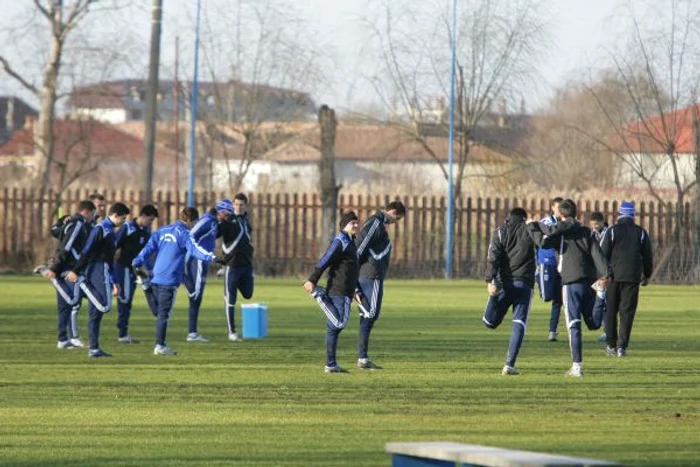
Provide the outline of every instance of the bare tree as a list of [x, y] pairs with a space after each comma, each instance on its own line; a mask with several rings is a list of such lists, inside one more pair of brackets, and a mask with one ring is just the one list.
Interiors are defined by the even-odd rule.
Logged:
[[700, 15], [700, 5], [690, 0], [666, 0], [668, 1], [628, 4], [630, 38], [624, 50], [611, 53], [611, 66], [614, 77], [620, 84], [620, 91], [624, 96], [625, 107], [613, 107], [600, 88], [590, 85], [588, 89], [604, 115], [614, 137], [601, 141], [622, 164], [632, 181], [641, 181], [659, 202], [666, 204], [667, 200], [659, 190], [664, 185], [670, 185], [675, 193], [676, 201], [674, 239], [672, 248], [667, 249], [657, 268], [665, 268], [673, 257], [686, 264], [675, 263], [673, 269], [682, 274], [692, 262], [698, 263], [697, 255], [687, 255], [683, 234], [689, 228], [685, 203], [688, 196], [699, 185], [696, 170], [698, 163], [697, 150], [689, 151], [694, 154], [681, 154], [679, 150], [693, 141], [692, 133], [697, 121], [696, 112], [700, 65], [700, 31], [697, 26]]
[[276, 0], [237, 0], [233, 9], [230, 2], [222, 1], [209, 4], [204, 23], [203, 55], [207, 77], [212, 81], [201, 88], [206, 95], [202, 118], [206, 123], [202, 137], [209, 140], [204, 146], [209, 147], [217, 158], [223, 160], [229, 188], [233, 192], [240, 190], [252, 164], [267, 152], [288, 141], [298, 133], [290, 122], [308, 121], [314, 118], [316, 109], [310, 95], [324, 79], [322, 67], [324, 55], [318, 43], [313, 41], [308, 25], [300, 19], [300, 14], [286, 3]]
[[[71, 2], [48, 0], [33, 0], [33, 13], [41, 17], [44, 32], [48, 31], [47, 40], [48, 50], [40, 84], [35, 84], [31, 74], [24, 73], [14, 66], [6, 55], [0, 55], [0, 69], [38, 99], [40, 106], [40, 111], [35, 140], [36, 152], [42, 156], [38, 173], [41, 186], [46, 187], [51, 184], [51, 172], [54, 167], [55, 154], [52, 128], [56, 115], [57, 101], [61, 98], [60, 79], [69, 37], [94, 7], [90, 7], [94, 0], [75, 0]], [[113, 0], [109, 5], [99, 6], [100, 10], [118, 8], [119, 1]]]
[[[623, 84], [615, 78], [614, 73], [604, 70], [597, 77], [593, 83], [571, 82], [557, 90], [545, 108], [534, 115], [527, 137], [519, 150], [522, 156], [520, 166], [523, 170], [524, 180], [531, 180], [544, 189], [557, 189], [569, 193], [581, 192], [592, 189], [616, 186], [619, 181], [619, 172], [610, 169], [614, 166], [614, 157], [605, 143], [610, 136], [610, 129], [605, 112], [598, 103], [605, 101], [606, 110], [618, 112], [630, 108], [632, 102], [626, 97]], [[650, 86], [641, 98], [648, 103], [651, 99]], [[627, 119], [634, 119], [633, 113], [628, 112]], [[592, 92], [600, 97], [595, 98]]]
[[320, 245], [325, 245], [332, 240], [336, 230], [336, 222], [338, 207], [338, 196], [341, 186], [336, 184], [335, 171], [335, 147], [337, 122], [334, 110], [323, 104], [319, 110], [318, 119], [320, 130], [319, 186], [321, 195], [322, 213], [321, 219], [322, 227], [322, 237]]
[[[545, 45], [544, 21], [539, 1], [525, 0], [513, 3], [493, 0], [470, 0], [460, 2], [459, 33], [457, 56], [458, 66], [458, 78], [455, 123], [455, 195], [460, 197], [467, 172], [470, 150], [474, 143], [480, 144], [479, 127], [497, 124], [490, 119], [497, 118], [492, 105], [505, 99], [518, 101], [524, 85], [532, 82], [541, 46]], [[366, 21], [374, 32], [381, 67], [371, 80], [381, 99], [394, 117], [391, 122], [422, 145], [441, 168], [446, 180], [449, 174], [444, 158], [430, 143], [428, 137], [447, 134], [447, 104], [450, 94], [450, 47], [451, 27], [450, 14], [445, 8], [446, 2], [429, 2], [421, 4], [410, 10], [405, 5], [387, 0], [381, 1], [381, 11], [373, 11]]]

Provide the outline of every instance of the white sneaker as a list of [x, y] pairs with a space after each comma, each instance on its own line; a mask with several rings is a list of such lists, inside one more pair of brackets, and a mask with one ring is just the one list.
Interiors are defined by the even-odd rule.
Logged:
[[73, 349], [76, 347], [72, 344], [71, 340], [66, 340], [62, 341], [58, 341], [57, 344], [57, 348], [61, 350], [69, 349]]
[[73, 347], [79, 348], [83, 348], [86, 347], [84, 343], [79, 339], [81, 338], [71, 338], [70, 341]]
[[187, 337], [187, 342], [209, 342], [209, 340], [205, 338], [205, 337], [198, 333], [189, 333]]
[[134, 339], [129, 335], [126, 335], [126, 336], [118, 338], [118, 343], [125, 344], [134, 344], [139, 342], [138, 340]]
[[243, 340], [241, 339], [237, 333], [229, 333], [228, 336], [228, 340], [234, 342]]
[[503, 369], [501, 374], [505, 376], [506, 375], [518, 375], [520, 374], [518, 370], [514, 367], [513, 367], [506, 365], [503, 368]]
[[552, 342], [557, 341], [557, 332], [549, 332], [548, 339], [548, 341]]
[[158, 355], [171, 356], [177, 355], [177, 352], [171, 348], [167, 346], [160, 345], [156, 345], [154, 349], [154, 355]]
[[581, 366], [575, 365], [571, 367], [571, 368], [566, 374], [566, 376], [577, 377], [581, 377], [584, 375], [583, 374]]

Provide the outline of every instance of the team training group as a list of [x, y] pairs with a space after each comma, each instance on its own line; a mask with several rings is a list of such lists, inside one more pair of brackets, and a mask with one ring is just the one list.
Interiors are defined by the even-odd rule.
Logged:
[[[188, 342], [208, 342], [198, 331], [198, 317], [210, 262], [222, 264], [225, 284], [224, 298], [229, 340], [238, 342], [234, 311], [238, 293], [248, 300], [254, 292], [252, 229], [247, 215], [247, 197], [239, 192], [232, 201], [224, 198], [200, 218], [197, 208], [184, 207], [177, 221], [151, 232], [151, 225], [158, 216], [157, 206], [146, 205], [128, 222], [130, 210], [124, 203], [114, 202], [105, 215], [105, 198], [98, 193], [79, 203], [76, 214], [59, 219], [50, 231], [58, 241], [56, 252], [49, 264], [36, 267], [35, 272], [49, 279], [57, 292], [58, 312], [58, 349], [84, 348], [79, 336], [78, 313], [84, 297], [89, 304], [88, 333], [90, 358], [111, 357], [99, 345], [102, 316], [111, 310], [113, 295], [118, 299], [118, 343], [127, 344], [138, 342], [129, 335], [128, 325], [135, 291], [139, 281], [155, 319], [155, 355], [177, 354], [165, 341], [178, 287], [184, 282], [189, 299]], [[513, 208], [503, 224], [494, 231], [488, 252], [486, 278], [489, 299], [482, 320], [488, 328], [496, 329], [512, 306], [513, 311], [512, 330], [502, 375], [518, 375], [515, 365], [525, 334], [535, 282], [543, 300], [552, 302], [549, 340], [556, 341], [559, 316], [563, 309], [571, 348], [572, 365], [567, 376], [582, 377], [582, 321], [592, 331], [604, 325], [607, 355], [625, 358], [635, 315], [640, 285], [646, 285], [652, 272], [651, 242], [646, 231], [634, 223], [635, 204], [622, 202], [616, 224], [608, 228], [602, 213], [591, 213], [590, 228], [579, 223], [574, 201], [554, 198], [549, 216], [534, 222], [523, 208]], [[387, 227], [405, 217], [406, 209], [401, 201], [392, 201], [367, 219], [360, 230], [358, 217], [351, 211], [342, 213], [339, 231], [303, 286], [327, 317], [325, 373], [346, 373], [336, 360], [339, 335], [348, 323], [352, 301], [358, 304], [360, 315], [357, 367], [368, 371], [382, 368], [368, 358], [369, 336], [379, 316], [392, 247]], [[214, 255], [217, 238], [221, 238], [221, 256]], [[316, 285], [327, 270], [326, 288]]]

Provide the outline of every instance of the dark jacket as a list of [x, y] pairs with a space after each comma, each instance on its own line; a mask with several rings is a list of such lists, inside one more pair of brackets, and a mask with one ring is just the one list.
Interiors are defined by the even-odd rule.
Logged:
[[136, 220], [132, 220], [127, 222], [117, 231], [115, 236], [116, 248], [121, 250], [117, 262], [124, 267], [131, 267], [133, 259], [137, 256], [149, 241], [151, 234], [151, 230], [149, 226], [143, 227], [139, 226]]
[[225, 264], [230, 267], [238, 268], [249, 267], [253, 267], [253, 259], [254, 249], [251, 240], [252, 229], [246, 214], [241, 216], [232, 216], [230, 220], [221, 222], [218, 227], [218, 236], [221, 236], [223, 240], [222, 248]]
[[381, 211], [377, 211], [375, 214], [368, 218], [359, 233], [356, 240], [356, 244], [360, 269], [360, 277], [370, 279], [384, 279], [388, 272], [391, 254], [392, 244], [386, 228], [387, 220], [385, 216]]
[[59, 239], [61, 238], [61, 235], [67, 223], [72, 217], [71, 215], [64, 215], [57, 219], [56, 223], [51, 226], [50, 231], [51, 234], [54, 238]]
[[353, 238], [342, 230], [333, 240], [330, 244], [328, 249], [316, 266], [314, 272], [309, 276], [308, 280], [314, 284], [317, 284], [325, 270], [328, 269], [328, 275], [327, 290], [329, 295], [334, 296], [342, 296], [353, 297], [358, 284], [359, 272], [359, 265], [357, 255], [357, 250]]
[[607, 277], [608, 271], [608, 264], [601, 252], [599, 245], [596, 241], [590, 228], [582, 225], [573, 219], [559, 223], [559, 230], [566, 226], [566, 230], [553, 236], [543, 238], [543, 246], [553, 248], [557, 251], [558, 270], [562, 278], [562, 283], [567, 284], [586, 280], [593, 281], [602, 277]]
[[494, 231], [488, 252], [485, 278], [488, 283], [498, 277], [503, 281], [521, 280], [531, 287], [534, 287], [536, 264], [536, 257], [535, 248], [541, 241], [542, 234], [536, 226], [530, 226], [525, 223], [525, 219], [519, 216], [509, 216], [504, 223]]
[[58, 233], [59, 242], [51, 264], [49, 269], [57, 274], [72, 270], [89, 235], [89, 229], [87, 221], [79, 214], [76, 214], [64, 221]]
[[94, 226], [81, 252], [80, 256], [72, 270], [78, 274], [82, 274], [90, 263], [107, 263], [111, 274], [114, 271], [112, 267], [116, 250], [115, 231], [115, 226], [107, 216], [106, 218]]
[[651, 242], [645, 229], [635, 224], [633, 219], [629, 217], [621, 217], [616, 224], [608, 228], [603, 238], [601, 247], [603, 255], [609, 262], [613, 279], [618, 282], [638, 283], [644, 278], [649, 278], [653, 271], [653, 258]]

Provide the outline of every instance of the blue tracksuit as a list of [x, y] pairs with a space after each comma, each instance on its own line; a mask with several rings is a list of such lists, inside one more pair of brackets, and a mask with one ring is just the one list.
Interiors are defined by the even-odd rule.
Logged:
[[112, 286], [114, 282], [112, 266], [116, 249], [115, 234], [115, 227], [111, 220], [107, 217], [93, 227], [73, 271], [80, 275], [84, 272], [85, 278], [80, 284], [80, 288], [87, 298], [89, 303], [88, 333], [90, 342], [90, 350], [99, 350], [99, 340], [100, 328], [103, 315], [111, 310], [112, 296]]
[[168, 321], [172, 313], [177, 289], [183, 280], [184, 266], [186, 256], [191, 256], [203, 262], [208, 263], [214, 259], [214, 255], [202, 248], [192, 237], [186, 225], [180, 220], [172, 224], [161, 228], [152, 235], [146, 246], [132, 262], [133, 267], [141, 267], [151, 255], [156, 254], [151, 287], [153, 287], [158, 316], [156, 324], [156, 344], [165, 345]]
[[[604, 322], [607, 305], [607, 296], [606, 291], [596, 292], [596, 298], [593, 311], [593, 319], [595, 322], [602, 323]], [[593, 230], [592, 234], [597, 242], [602, 246], [602, 240], [606, 232], [608, 227], [606, 225], [601, 231], [597, 231]]]
[[357, 256], [357, 250], [353, 238], [345, 232], [341, 231], [333, 240], [326, 252], [317, 264], [315, 269], [308, 279], [312, 284], [317, 284], [324, 271], [328, 268], [328, 281], [327, 290], [317, 287], [313, 295], [327, 319], [326, 348], [326, 366], [331, 367], [336, 366], [336, 355], [339, 335], [348, 323], [351, 301], [358, 282], [359, 272], [359, 264]]
[[246, 214], [239, 216], [234, 216], [230, 219], [219, 224], [218, 233], [222, 238], [222, 250], [224, 254], [225, 266], [225, 294], [224, 298], [229, 335], [236, 332], [235, 319], [235, 305], [239, 291], [245, 300], [253, 297], [254, 287], [253, 256], [254, 251], [251, 234], [252, 230]]
[[[557, 330], [562, 305], [563, 301], [562, 296], [562, 286], [561, 277], [557, 269], [556, 251], [552, 248], [539, 248], [537, 252], [537, 261], [538, 267], [537, 280], [540, 296], [545, 302], [552, 301], [550, 316], [549, 332], [556, 332]], [[553, 225], [557, 223], [556, 219], [552, 214], [542, 219], [540, 222], [546, 225]]]
[[[189, 324], [188, 322], [189, 333], [197, 333], [197, 328], [198, 316], [202, 300], [208, 272], [208, 263], [188, 254], [185, 260], [185, 265], [184, 284], [189, 297]], [[218, 221], [215, 215], [209, 212], [202, 216], [191, 230], [191, 235], [195, 242], [202, 248], [208, 252], [213, 252], [215, 248], [216, 240], [218, 233]]]
[[514, 368], [523, 341], [528, 319], [533, 292], [532, 285], [522, 280], [510, 280], [508, 281], [503, 281], [503, 288], [497, 296], [490, 296], [483, 316], [482, 320], [487, 327], [491, 329], [497, 328], [502, 322], [509, 308], [513, 306], [513, 331], [510, 338], [505, 364]]
[[388, 271], [392, 248], [392, 244], [386, 228], [388, 218], [381, 212], [377, 212], [366, 221], [359, 233], [356, 240], [358, 259], [360, 266], [360, 274], [358, 282], [358, 288], [361, 293], [360, 314], [360, 321], [357, 346], [359, 359], [367, 359], [370, 334], [376, 322], [379, 318], [383, 301], [384, 283]]
[[[90, 228], [84, 218], [77, 213], [59, 225], [52, 227], [52, 235], [57, 235], [59, 240], [53, 262], [49, 268], [58, 276], [51, 281], [57, 292], [58, 316], [58, 341], [64, 341], [69, 338], [78, 338], [79, 334], [77, 319], [81, 303], [82, 294], [80, 288], [80, 282], [70, 283], [65, 280], [63, 275], [74, 267], [81, 251], [90, 233]], [[54, 228], [58, 229], [55, 233]]]
[[[128, 325], [131, 312], [136, 285], [136, 277], [131, 268], [132, 261], [145, 246], [150, 238], [151, 230], [149, 226], [141, 227], [135, 219], [125, 223], [116, 234], [116, 244], [121, 253], [118, 260], [114, 262], [114, 275], [116, 282], [119, 286], [117, 327], [119, 331], [119, 337], [124, 337], [128, 335]], [[143, 289], [150, 307], [152, 299], [148, 296], [152, 295], [150, 287]]]

